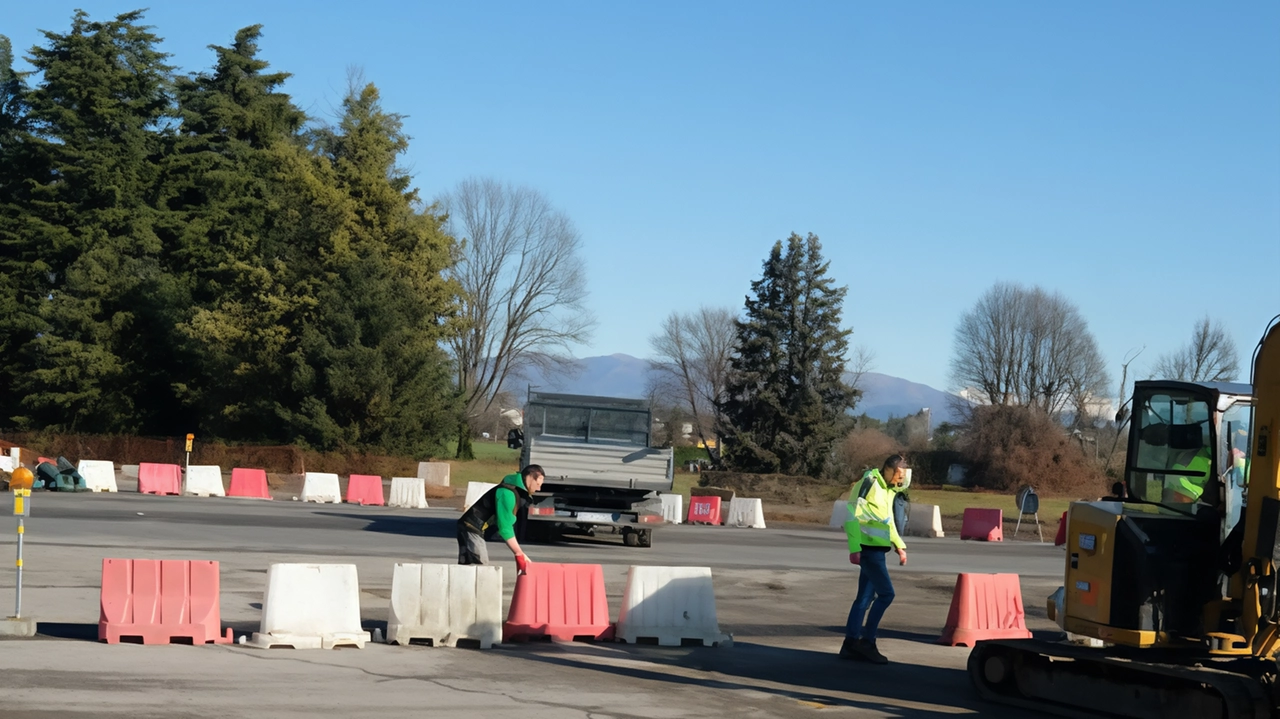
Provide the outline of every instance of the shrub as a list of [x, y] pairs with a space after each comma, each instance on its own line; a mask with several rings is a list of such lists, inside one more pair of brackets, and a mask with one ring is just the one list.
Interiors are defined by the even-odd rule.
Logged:
[[1043, 411], [1029, 407], [986, 406], [975, 408], [959, 446], [963, 458], [971, 467], [970, 479], [976, 485], [994, 490], [1011, 492], [1024, 485], [1032, 485], [1039, 493], [1087, 497], [1095, 497], [1106, 493], [1108, 485], [1105, 476], [1093, 462], [1092, 454], [1086, 457], [1078, 442], [1073, 442], [1060, 424]]
[[851, 482], [857, 480], [867, 468], [880, 468], [885, 459], [895, 454], [903, 453], [903, 447], [898, 441], [878, 429], [855, 429], [847, 435], [843, 441], [836, 446], [832, 460], [828, 468], [828, 477], [845, 482]]

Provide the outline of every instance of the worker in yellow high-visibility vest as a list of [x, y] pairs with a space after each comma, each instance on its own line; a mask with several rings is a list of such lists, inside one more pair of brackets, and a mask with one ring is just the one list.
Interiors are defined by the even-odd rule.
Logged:
[[870, 469], [853, 485], [848, 499], [849, 519], [845, 524], [851, 563], [860, 566], [858, 591], [847, 620], [846, 637], [840, 651], [840, 658], [870, 661], [879, 665], [889, 662], [877, 649], [876, 634], [879, 622], [896, 595], [888, 573], [886, 556], [891, 547], [897, 551], [901, 566], [907, 563], [907, 555], [893, 518], [893, 493], [889, 487], [900, 485], [906, 474], [906, 463], [902, 455], [894, 455], [886, 459], [881, 469]]

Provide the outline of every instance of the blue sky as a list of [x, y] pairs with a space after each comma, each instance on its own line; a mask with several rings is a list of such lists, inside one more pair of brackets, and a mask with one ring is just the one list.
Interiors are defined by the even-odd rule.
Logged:
[[[1146, 346], [1133, 367], [1140, 373], [1187, 338], [1196, 319], [1206, 313], [1228, 325], [1246, 362], [1268, 319], [1280, 311], [1280, 3], [1209, 3], [495, 2], [485, 3], [153, 2], [147, 16], [182, 71], [205, 70], [213, 60], [207, 44], [228, 44], [238, 27], [263, 23], [262, 57], [293, 76], [285, 88], [314, 116], [328, 116], [338, 103], [350, 65], [380, 87], [387, 109], [405, 114], [413, 145], [406, 159], [425, 198], [469, 176], [488, 176], [536, 187], [572, 218], [583, 233], [597, 333], [578, 353], [648, 355], [648, 339], [668, 313], [705, 304], [739, 307], [772, 243], [793, 231], [820, 235], [836, 281], [850, 287], [844, 315], [855, 341], [875, 350], [875, 370], [946, 389], [956, 319], [994, 282], [1008, 279], [1060, 291], [1078, 305], [1096, 335], [1115, 379], [1127, 352]], [[46, 0], [9, 4], [0, 27], [20, 55], [41, 39], [37, 29], [64, 31], [76, 6], [101, 19], [136, 7], [131, 3]]]

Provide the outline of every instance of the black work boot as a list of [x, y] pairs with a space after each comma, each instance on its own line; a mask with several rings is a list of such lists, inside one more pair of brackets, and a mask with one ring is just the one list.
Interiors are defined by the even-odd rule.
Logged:
[[866, 661], [867, 657], [860, 649], [859, 645], [861, 640], [846, 638], [843, 642], [838, 656], [842, 659], [857, 661]]
[[884, 665], [889, 663], [889, 660], [882, 654], [879, 651], [874, 640], [866, 640], [864, 639], [859, 641], [857, 649], [866, 660], [876, 664]]

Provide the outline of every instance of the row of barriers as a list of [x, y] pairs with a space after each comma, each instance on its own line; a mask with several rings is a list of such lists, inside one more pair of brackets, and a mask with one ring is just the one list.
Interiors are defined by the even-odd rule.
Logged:
[[[1003, 542], [1003, 511], [997, 508], [966, 508], [963, 514], [960, 538], [966, 540], [997, 542]], [[941, 538], [945, 536], [942, 526], [940, 509], [938, 505], [919, 504], [912, 502], [905, 536], [911, 536]], [[833, 503], [829, 526], [835, 528], [842, 528], [850, 518], [846, 500], [839, 500]], [[1059, 528], [1055, 544], [1061, 545], [1065, 542], [1066, 513], [1064, 512]]]
[[[386, 639], [390, 644], [424, 643], [441, 647], [474, 646], [485, 650], [501, 642], [609, 640], [665, 646], [728, 646], [733, 638], [719, 631], [711, 568], [631, 566], [616, 623], [611, 620], [601, 565], [531, 563], [526, 574], [518, 575], [507, 616], [502, 619], [503, 567], [399, 563], [394, 566]], [[103, 559], [98, 640], [111, 644], [126, 642], [149, 644], [227, 644], [233, 641], [232, 629], [221, 629], [219, 565], [217, 561], [125, 559]], [[259, 630], [239, 643], [260, 648], [326, 649], [344, 646], [362, 648], [376, 637], [365, 630], [360, 615], [359, 582], [355, 565], [282, 563], [269, 565]], [[959, 574], [940, 644], [970, 646], [983, 639], [1029, 638], [1017, 574]]]
[[[617, 622], [611, 621], [601, 565], [530, 563], [527, 573], [518, 576], [507, 616], [502, 619], [502, 567], [399, 563], [394, 566], [386, 642], [401, 645], [417, 643], [451, 647], [469, 644], [486, 649], [500, 642], [606, 640], [674, 646], [690, 645], [721, 646], [732, 640], [719, 629], [710, 567], [630, 567]], [[105, 642], [219, 644], [233, 642], [232, 629], [221, 630], [219, 565], [217, 561], [190, 560], [103, 559], [98, 640]], [[270, 564], [258, 632], [240, 639], [241, 644], [262, 648], [306, 648], [363, 647], [375, 637], [362, 628], [359, 583], [355, 564]]]
[[[232, 468], [229, 485], [224, 487], [222, 467], [215, 465], [190, 465], [185, 470], [177, 464], [139, 463], [138, 468], [138, 492], [143, 494], [272, 499], [265, 469]], [[384, 492], [384, 484], [381, 476], [351, 474], [348, 479], [345, 501], [353, 504], [421, 509], [428, 508], [425, 488], [431, 477], [394, 477], [391, 481], [389, 501]], [[322, 503], [340, 503], [344, 501], [337, 474], [308, 472], [304, 476], [301, 500]], [[77, 470], [85, 481], [85, 488], [94, 492], [118, 492], [114, 463], [104, 460], [80, 460]], [[447, 486], [447, 470], [432, 483]], [[432, 470], [437, 463], [424, 463]]]

